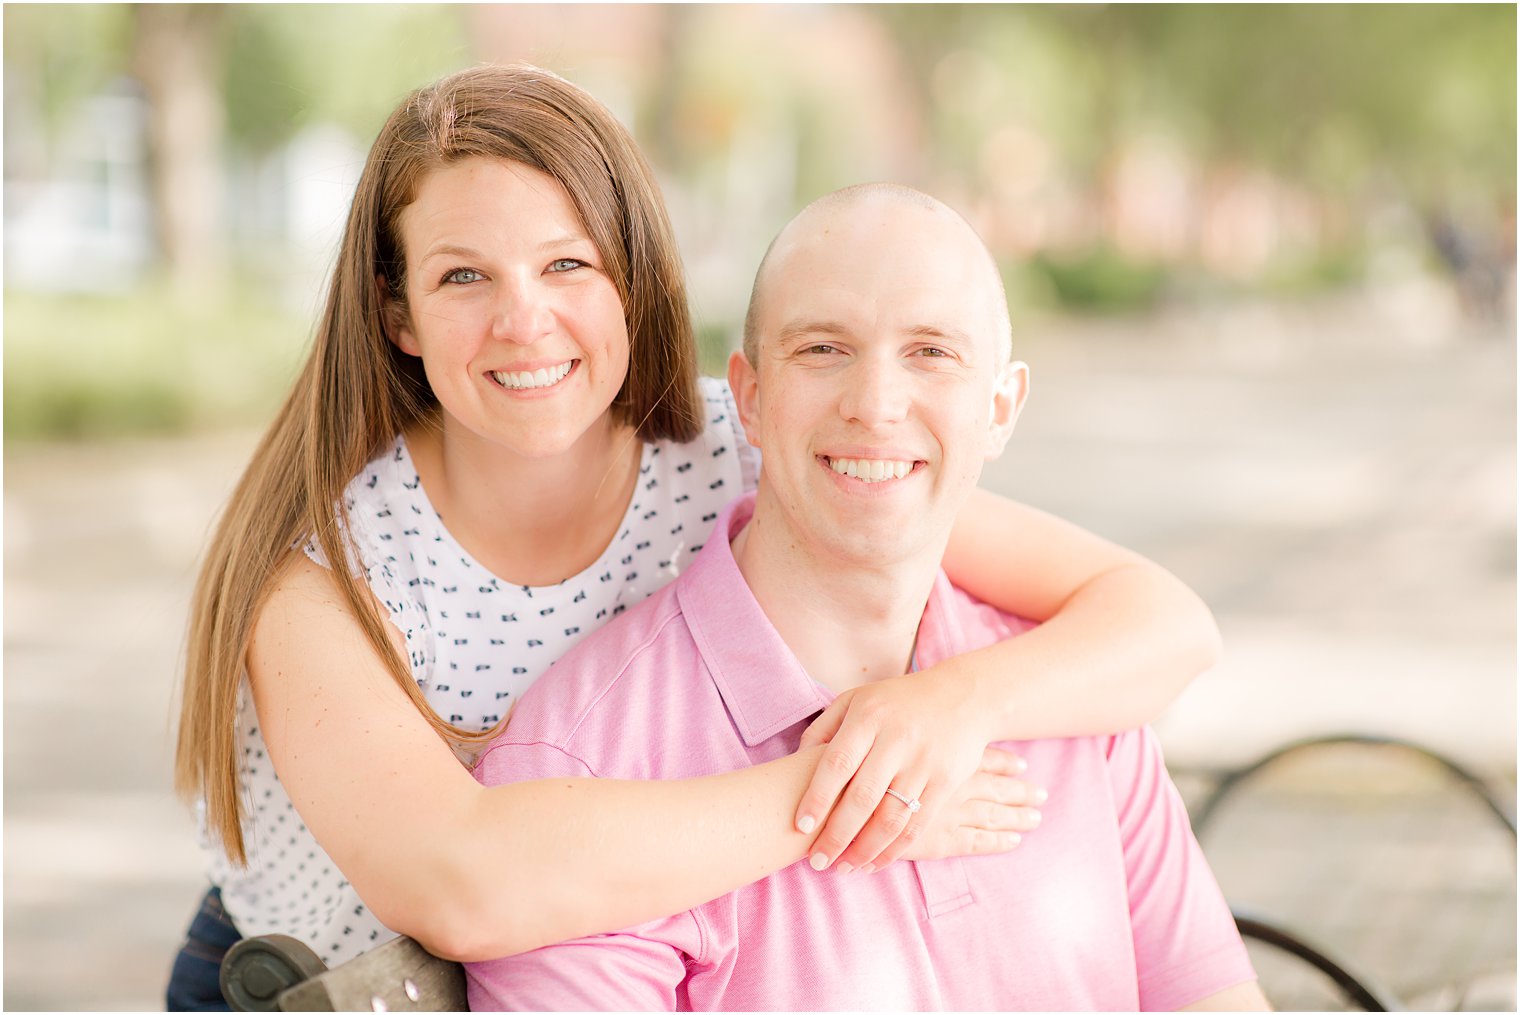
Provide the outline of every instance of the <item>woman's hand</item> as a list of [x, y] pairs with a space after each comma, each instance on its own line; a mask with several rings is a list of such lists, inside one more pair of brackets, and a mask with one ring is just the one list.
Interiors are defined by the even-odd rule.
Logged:
[[[984, 751], [992, 735], [982, 726], [986, 711], [978, 705], [973, 682], [953, 669], [954, 659], [937, 667], [855, 688], [840, 695], [803, 735], [802, 748], [828, 743], [797, 813], [797, 828], [807, 833], [828, 817], [811, 850], [810, 863], [817, 870], [839, 861], [839, 871], [884, 866], [910, 850], [915, 858], [1000, 851], [1016, 845], [1006, 833], [1034, 828], [1039, 816], [1030, 809], [1039, 793], [1016, 777], [1022, 763], [1003, 753]], [[931, 828], [941, 829], [932, 846], [917, 850], [917, 841]], [[889, 789], [921, 804], [917, 812], [885, 791]], [[981, 770], [985, 777], [971, 786], [968, 781]], [[953, 840], [973, 848], [950, 846]]]
[[879, 869], [895, 859], [930, 860], [956, 856], [979, 855], [1007, 852], [1021, 844], [1021, 833], [1036, 828], [1042, 819], [1038, 807], [1046, 798], [1046, 791], [1018, 777], [1026, 768], [1023, 758], [990, 746], [985, 750], [981, 768], [957, 789], [938, 821], [926, 827], [920, 837], [909, 848], [901, 837], [861, 870]]

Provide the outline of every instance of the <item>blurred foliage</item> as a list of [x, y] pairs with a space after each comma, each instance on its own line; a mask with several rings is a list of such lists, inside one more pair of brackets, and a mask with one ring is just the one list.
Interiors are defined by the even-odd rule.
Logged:
[[1168, 272], [1159, 266], [1130, 259], [1109, 247], [1099, 247], [1073, 256], [1066, 257], [1038, 254], [1032, 259], [1031, 268], [1045, 276], [1059, 304], [1078, 310], [1102, 312], [1141, 311], [1151, 309], [1158, 303], [1168, 279]]
[[1179, 134], [1205, 160], [1238, 159], [1272, 169], [1288, 178], [1340, 190], [1361, 185], [1372, 171], [1385, 171], [1407, 186], [1427, 190], [1465, 178], [1512, 191], [1516, 167], [1515, 6], [1470, 4], [1350, 5], [1230, 5], [1190, 4], [1006, 6], [907, 4], [880, 7], [880, 15], [901, 41], [918, 83], [950, 74], [934, 123], [936, 140], [963, 153], [988, 116], [1002, 109], [1030, 119], [1059, 141], [1071, 166], [1093, 171], [1126, 135], [1157, 127]]
[[236, 142], [257, 150], [272, 149], [304, 128], [319, 123], [334, 123], [359, 138], [372, 137], [400, 98], [413, 89], [472, 62], [459, 10], [450, 6], [382, 5], [231, 5], [228, 10], [225, 90], [229, 130]]
[[[409, 5], [227, 4], [220, 9], [222, 91], [232, 143], [255, 151], [272, 149], [315, 123], [335, 123], [359, 137], [372, 137], [402, 94], [473, 61], [458, 7]], [[132, 73], [133, 7], [124, 3], [6, 5], [4, 50], [8, 86], [13, 80], [30, 84], [26, 94], [38, 96], [50, 126], [71, 114], [79, 102], [104, 88], [115, 78]]]
[[103, 90], [111, 80], [130, 71], [131, 11], [126, 5], [81, 4], [77, 5], [13, 4], [4, 6], [4, 60], [7, 91], [20, 84], [29, 100], [37, 104], [49, 125], [55, 125], [73, 112], [79, 102]]

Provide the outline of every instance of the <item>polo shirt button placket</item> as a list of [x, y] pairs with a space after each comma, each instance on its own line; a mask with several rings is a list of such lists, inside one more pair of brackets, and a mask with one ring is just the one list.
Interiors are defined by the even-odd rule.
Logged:
[[924, 897], [927, 917], [931, 920], [969, 905], [974, 901], [963, 859], [953, 858], [926, 862], [910, 861], [914, 868]]

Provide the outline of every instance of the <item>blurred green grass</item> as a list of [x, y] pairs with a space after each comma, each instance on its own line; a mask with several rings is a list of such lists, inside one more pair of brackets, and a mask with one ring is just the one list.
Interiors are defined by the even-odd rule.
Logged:
[[5, 293], [4, 416], [5, 440], [94, 439], [247, 425], [267, 419], [292, 381], [309, 337], [312, 322], [250, 293], [238, 293], [195, 307], [176, 305], [163, 290], [151, 287], [118, 296]]
[[1166, 265], [1127, 256], [1109, 245], [1098, 245], [1088, 250], [1067, 255], [1037, 254], [1022, 265], [1004, 266], [1005, 279], [1011, 276], [1010, 296], [1016, 300], [1020, 294], [1046, 311], [1071, 314], [1112, 315], [1150, 312], [1164, 303], [1202, 298], [1227, 299], [1249, 296], [1291, 301], [1358, 284], [1365, 278], [1366, 254], [1362, 248], [1346, 245], [1282, 257], [1250, 280], [1232, 280], [1194, 265]]

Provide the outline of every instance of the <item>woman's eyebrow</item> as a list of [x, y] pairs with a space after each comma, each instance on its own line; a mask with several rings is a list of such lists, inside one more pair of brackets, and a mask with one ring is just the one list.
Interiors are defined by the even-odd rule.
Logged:
[[568, 233], [558, 237], [546, 240], [539, 244], [537, 249], [541, 251], [553, 248], [582, 243], [592, 243], [588, 236], [577, 233]]
[[473, 248], [449, 244], [441, 244], [427, 250], [422, 256], [423, 261], [433, 257], [446, 255], [463, 257], [472, 259], [482, 257], [481, 252]]
[[[472, 247], [449, 243], [442, 243], [427, 250], [422, 256], [422, 260], [444, 255], [462, 257], [469, 259], [480, 259], [486, 256], [481, 250]], [[535, 248], [540, 251], [582, 243], [592, 243], [588, 237], [577, 233], [568, 233], [542, 242]]]

